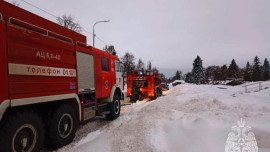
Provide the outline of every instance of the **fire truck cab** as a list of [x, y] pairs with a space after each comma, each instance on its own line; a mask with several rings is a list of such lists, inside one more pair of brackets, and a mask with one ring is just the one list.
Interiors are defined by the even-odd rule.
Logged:
[[152, 72], [154, 71], [150, 71], [138, 70], [140, 71], [135, 71], [132, 73], [127, 75], [127, 96], [130, 97], [132, 96], [132, 86], [136, 84], [137, 92], [139, 100], [143, 100], [144, 98], [148, 98], [155, 99], [159, 96], [162, 95], [161, 80], [159, 77], [158, 73]]
[[29, 12], [4, 1], [0, 0], [0, 109], [0, 148], [2, 152], [36, 151], [40, 151], [44, 146], [50, 149], [56, 149], [68, 144], [73, 141], [78, 125], [96, 116], [105, 116], [109, 120], [113, 120], [119, 117], [121, 108], [121, 101], [124, 97], [122, 92], [123, 88], [122, 67], [118, 57], [101, 50], [86, 45], [86, 36], [82, 35]]

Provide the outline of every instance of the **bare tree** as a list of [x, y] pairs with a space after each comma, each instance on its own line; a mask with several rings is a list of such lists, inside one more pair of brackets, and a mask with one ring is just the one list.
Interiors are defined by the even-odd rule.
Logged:
[[136, 70], [140, 70], [145, 69], [145, 65], [141, 58], [139, 58], [136, 68]]
[[70, 15], [66, 16], [68, 15], [62, 15], [62, 16], [57, 18], [58, 23], [63, 26], [67, 28], [77, 32], [81, 32], [82, 30], [82, 28], [79, 23], [76, 22], [74, 18]]
[[159, 73], [159, 70], [155, 67], [153, 67], [152, 70], [153, 72], [158, 73]]
[[135, 61], [134, 63], [135, 57], [132, 53], [126, 52], [124, 56], [120, 58], [122, 59], [121, 60], [124, 66], [124, 71], [127, 75], [128, 74], [132, 73], [135, 68]]

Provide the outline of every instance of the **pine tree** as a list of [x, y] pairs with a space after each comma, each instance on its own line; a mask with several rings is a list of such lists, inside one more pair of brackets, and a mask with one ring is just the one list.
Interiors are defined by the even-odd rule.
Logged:
[[255, 81], [261, 81], [262, 79], [262, 72], [260, 63], [260, 59], [256, 56], [254, 59], [253, 67], [252, 74], [252, 80]]
[[269, 80], [270, 78], [270, 69], [269, 60], [268, 62], [267, 58], [265, 58], [263, 66], [263, 72], [264, 80]]
[[219, 67], [217, 66], [208, 66], [205, 71], [205, 79], [206, 81], [210, 80], [214, 80], [214, 75], [216, 74], [214, 74], [217, 70]]
[[174, 77], [174, 80], [181, 80], [182, 76], [182, 72], [178, 70], [177, 70]]
[[126, 52], [125, 54], [121, 59], [122, 62], [124, 66], [124, 72], [128, 74], [133, 72], [132, 71], [135, 69], [135, 62], [134, 64], [135, 57], [132, 53]]
[[228, 70], [227, 65], [224, 64], [221, 68], [220, 71], [221, 69], [221, 76], [222, 74], [221, 79], [221, 80], [225, 81], [227, 78], [228, 74]]
[[240, 77], [240, 73], [239, 68], [234, 59], [233, 59], [228, 69], [227, 73], [229, 78], [235, 78], [236, 79]]
[[204, 73], [204, 69], [203, 67], [201, 58], [198, 56], [196, 56], [198, 57], [194, 60], [192, 74], [194, 83], [198, 84], [202, 83], [202, 82], [204, 79], [205, 78]]
[[214, 72], [213, 75], [214, 80], [217, 81], [221, 81], [222, 79], [222, 72], [220, 67], [217, 67]]
[[149, 61], [147, 66], [147, 70], [152, 70], [152, 65], [151, 61]]
[[189, 83], [193, 83], [193, 77], [191, 72], [188, 72], [185, 77], [185, 82]]
[[246, 67], [244, 73], [244, 80], [247, 81], [251, 81], [252, 72], [252, 68], [249, 63], [250, 62], [247, 62]]
[[145, 69], [145, 65], [141, 58], [139, 58], [136, 68], [136, 70], [140, 70]]

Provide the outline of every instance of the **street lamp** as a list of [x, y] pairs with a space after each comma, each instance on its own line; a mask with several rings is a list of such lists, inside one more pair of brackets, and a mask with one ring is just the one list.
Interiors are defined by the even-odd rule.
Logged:
[[96, 37], [94, 29], [96, 24], [103, 22], [111, 22], [109, 20], [106, 20], [102, 21], [98, 21], [94, 23], [93, 28], [93, 48], [95, 44], [95, 35]]

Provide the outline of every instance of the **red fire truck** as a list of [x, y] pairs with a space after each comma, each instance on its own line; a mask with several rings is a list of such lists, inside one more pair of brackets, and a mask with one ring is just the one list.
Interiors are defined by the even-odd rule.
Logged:
[[132, 97], [132, 86], [135, 85], [136, 85], [137, 91], [137, 93], [139, 100], [143, 100], [145, 98], [150, 98], [155, 99], [159, 96], [162, 95], [161, 80], [159, 77], [159, 74], [152, 71], [148, 71], [140, 70], [139, 71], [135, 71], [132, 73], [127, 75], [127, 95], [128, 97]]
[[0, 109], [0, 151], [5, 152], [11, 151], [16, 152], [23, 151], [27, 152], [34, 151], [39, 151], [44, 145], [50, 149], [56, 149], [68, 144], [73, 140], [77, 128], [80, 123], [88, 120], [98, 115], [105, 115], [108, 120], [114, 120], [120, 115], [121, 105], [120, 100], [124, 99], [122, 91], [123, 87], [122, 66], [118, 57], [92, 47], [86, 45], [86, 37], [20, 8], [0, 0]]

